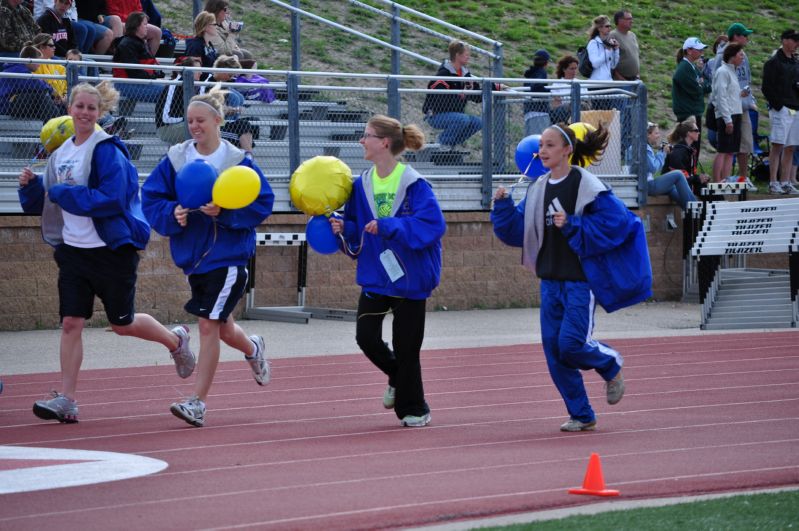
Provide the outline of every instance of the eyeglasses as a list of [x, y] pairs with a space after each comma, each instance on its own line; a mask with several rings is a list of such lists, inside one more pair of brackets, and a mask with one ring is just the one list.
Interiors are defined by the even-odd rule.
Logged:
[[45, 46], [54, 48], [57, 46], [53, 43], [46, 43], [46, 45]]
[[363, 136], [362, 134], [361, 139], [365, 139], [372, 138], [382, 139], [386, 137], [378, 135], [367, 133], [363, 133]]
[[602, 27], [608, 28], [611, 28], [612, 26], [611, 24], [607, 24]]
[[696, 128], [694, 129], [690, 129], [689, 132], [700, 132], [700, 129]]

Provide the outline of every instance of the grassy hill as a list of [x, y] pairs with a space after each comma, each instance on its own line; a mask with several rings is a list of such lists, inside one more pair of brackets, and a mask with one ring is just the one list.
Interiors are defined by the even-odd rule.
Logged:
[[[762, 108], [766, 107], [759, 89], [763, 62], [779, 44], [779, 34], [797, 20], [795, 6], [790, 2], [774, 0], [710, 3], [699, 0], [682, 0], [668, 4], [654, 0], [638, 0], [632, 8], [634, 19], [633, 31], [638, 35], [642, 57], [642, 76], [650, 91], [650, 118], [668, 127], [674, 119], [670, 109], [670, 87], [676, 52], [686, 37], [697, 36], [708, 45], [733, 22], [741, 22], [755, 31], [747, 50], [753, 70], [755, 94]], [[536, 0], [406, 0], [403, 5], [504, 43], [505, 76], [520, 77], [531, 61], [533, 52], [543, 46], [554, 57], [573, 52], [587, 41], [586, 32], [595, 16], [603, 13], [612, 18], [613, 12], [625, 4], [600, 0], [565, 0], [559, 3]], [[303, 19], [302, 69], [331, 71], [388, 72], [390, 56], [378, 46], [326, 28], [308, 19]], [[290, 24], [288, 11], [265, 0], [231, 2], [233, 16], [246, 22], [242, 43], [259, 57], [259, 68], [288, 69], [290, 64]], [[299, 7], [385, 40], [389, 40], [389, 24], [387, 19], [343, 0], [302, 0]], [[166, 26], [180, 33], [191, 33], [191, 3], [186, 0], [159, 0], [158, 4], [164, 16]], [[439, 60], [445, 56], [446, 42], [404, 27], [402, 46]], [[432, 74], [435, 67], [406, 60], [404, 73]], [[473, 58], [473, 69], [477, 75], [490, 73], [483, 64]], [[383, 3], [372, 0], [363, 0], [367, 4], [386, 9]], [[449, 34], [448, 29], [436, 28], [440, 32]]]

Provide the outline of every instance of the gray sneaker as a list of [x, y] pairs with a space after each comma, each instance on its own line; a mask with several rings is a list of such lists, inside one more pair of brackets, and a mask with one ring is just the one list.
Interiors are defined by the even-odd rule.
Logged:
[[431, 416], [428, 412], [427, 414], [420, 416], [407, 415], [401, 419], [401, 426], [412, 427], [422, 427], [427, 425], [431, 420]]
[[560, 426], [560, 431], [567, 432], [594, 431], [596, 426], [596, 421], [582, 422], [576, 419], [570, 418], [569, 420]]
[[265, 355], [265, 343], [262, 336], [254, 335], [248, 337], [255, 344], [256, 350], [254, 356], [245, 356], [246, 361], [248, 362], [252, 370], [254, 378], [258, 384], [262, 386], [268, 384], [271, 378], [271, 371], [270, 364]]
[[625, 390], [624, 378], [620, 369], [616, 376], [611, 380], [606, 382], [606, 395], [608, 404], [613, 405], [617, 404], [623, 397]]
[[181, 325], [173, 328], [171, 331], [179, 337], [179, 345], [176, 350], [169, 352], [174, 362], [178, 376], [184, 379], [189, 377], [194, 371], [196, 363], [196, 359], [194, 354], [190, 348], [190, 342], [189, 329], [185, 326]]
[[782, 188], [784, 194], [795, 195], [799, 195], [799, 189], [798, 189], [790, 182], [781, 182], [780, 184]]
[[388, 385], [384, 393], [383, 398], [383, 404], [384, 408], [389, 409], [393, 409], [395, 404], [396, 390], [393, 386]]
[[196, 427], [202, 427], [204, 424], [204, 418], [206, 410], [205, 403], [195, 396], [185, 401], [173, 403], [170, 408], [173, 415]]
[[35, 401], [33, 408], [33, 412], [37, 417], [47, 420], [57, 420], [63, 423], [78, 423], [78, 407], [75, 401], [53, 390], [52, 394], [53, 398], [47, 400]]

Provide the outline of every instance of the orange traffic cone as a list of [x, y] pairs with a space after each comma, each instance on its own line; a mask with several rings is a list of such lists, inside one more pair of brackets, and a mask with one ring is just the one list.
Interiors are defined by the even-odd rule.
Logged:
[[600, 496], [617, 496], [621, 493], [617, 490], [606, 489], [601, 466], [600, 458], [598, 454], [592, 453], [590, 457], [588, 468], [584, 479], [582, 488], [577, 488], [569, 489], [568, 492], [572, 494], [580, 494]]

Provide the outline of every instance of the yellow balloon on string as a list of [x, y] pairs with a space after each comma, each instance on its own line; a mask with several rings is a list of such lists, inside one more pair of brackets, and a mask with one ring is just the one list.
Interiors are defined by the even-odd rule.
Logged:
[[[45, 149], [48, 153], [52, 153], [74, 134], [74, 124], [71, 116], [65, 115], [51, 119], [43, 125], [40, 134], [40, 140]], [[95, 130], [102, 130], [101, 126], [95, 123]]]
[[215, 182], [212, 191], [212, 200], [214, 204], [227, 209], [236, 209], [243, 208], [251, 204], [258, 197], [261, 187], [261, 182], [256, 170], [246, 166], [237, 165], [229, 168], [220, 173]]
[[292, 203], [300, 210], [310, 216], [330, 214], [342, 206], [348, 199], [352, 190], [352, 171], [342, 160], [332, 156], [316, 156], [304, 162], [296, 169], [291, 178], [289, 186], [289, 190]]

